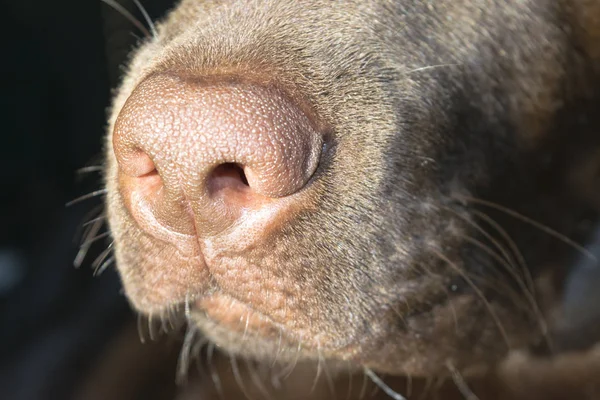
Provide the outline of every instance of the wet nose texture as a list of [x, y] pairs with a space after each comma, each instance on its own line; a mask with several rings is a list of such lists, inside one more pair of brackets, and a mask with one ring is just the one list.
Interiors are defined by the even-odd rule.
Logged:
[[127, 207], [134, 217], [170, 235], [214, 235], [230, 227], [246, 215], [274, 204], [302, 189], [316, 170], [319, 161], [323, 139], [313, 120], [293, 101], [276, 88], [248, 83], [183, 78], [171, 75], [152, 75], [139, 84], [129, 98], [118, 116], [113, 134], [113, 145], [119, 168], [119, 186]]

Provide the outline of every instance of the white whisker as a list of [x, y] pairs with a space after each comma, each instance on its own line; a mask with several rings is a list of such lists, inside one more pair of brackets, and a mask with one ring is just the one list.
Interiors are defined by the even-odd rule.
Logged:
[[[74, 268], [79, 268], [82, 264], [91, 246], [96, 239], [89, 239], [99, 237], [100, 239], [108, 235], [102, 234], [98, 235], [98, 233], [102, 227], [105, 221], [100, 220], [91, 225], [87, 227], [83, 235], [83, 241], [77, 254], [73, 262]], [[95, 268], [96, 261], [91, 265]]]
[[108, 267], [114, 263], [115, 263], [116, 259], [115, 257], [110, 257], [96, 269], [95, 270], [93, 275], [96, 276], [98, 276], [102, 274]]
[[187, 373], [189, 369], [189, 364], [191, 353], [192, 346], [196, 334], [196, 330], [192, 326], [188, 326], [182, 347], [180, 351], [180, 355], [178, 360], [176, 382], [180, 384], [186, 383], [187, 377]]
[[217, 392], [222, 399], [223, 396], [223, 389], [221, 381], [217, 370], [213, 364], [213, 357], [215, 346], [214, 342], [209, 342], [207, 350], [207, 364], [210, 371], [210, 375], [214, 385]]
[[454, 63], [450, 63], [448, 64], [444, 64], [432, 65], [416, 68], [405, 72], [405, 74], [411, 74], [417, 72], [425, 71], [427, 70], [439, 68], [444, 67], [457, 66], [461, 64]]
[[246, 369], [248, 370], [251, 379], [254, 385], [265, 399], [270, 400], [274, 398], [272, 396], [264, 385], [261, 378], [256, 370], [254, 365], [249, 360], [245, 360]]
[[107, 246], [107, 247], [94, 261], [91, 266], [93, 270], [98, 270], [98, 268], [102, 265], [112, 252], [113, 244], [114, 246], [114, 241]]
[[121, 5], [114, 0], [100, 0], [103, 2], [113, 8], [129, 21], [147, 37], [151, 37], [152, 35], [148, 29], [136, 18], [126, 9]]
[[97, 217], [90, 220], [86, 222], [81, 225], [82, 227], [86, 227], [95, 223], [99, 221], [103, 221], [107, 219], [106, 215], [103, 214], [103, 215]]
[[472, 279], [469, 278], [465, 272], [461, 270], [458, 266], [445, 256], [436, 250], [432, 250], [433, 253], [437, 255], [440, 259], [444, 261], [457, 273], [464, 279], [483, 302], [490, 315], [494, 321], [499, 331], [503, 338], [508, 349], [510, 349], [510, 343], [508, 339], [508, 336], [500, 320], [492, 308], [491, 305], [483, 293], [475, 284]]
[[107, 194], [107, 189], [100, 189], [79, 197], [66, 203], [65, 206], [68, 207], [79, 203], [89, 199]]
[[446, 361], [446, 365], [449, 370], [451, 374], [452, 379], [462, 395], [464, 396], [466, 400], [480, 400], [472, 391], [468, 386], [463, 378], [458, 371], [454, 366], [450, 360]]
[[459, 196], [458, 198], [468, 202], [474, 202], [495, 209], [522, 221], [554, 237], [575, 249], [594, 262], [598, 261], [595, 255], [584, 247], [562, 234], [545, 225], [538, 222], [515, 211], [508, 208], [489, 201], [465, 196]]
[[406, 398], [392, 389], [379, 378], [370, 368], [364, 367], [364, 371], [365, 375], [369, 377], [374, 384], [378, 387], [392, 399], [395, 400], [406, 400]]
[[249, 394], [246, 387], [245, 387], [242, 376], [239, 369], [237, 362], [237, 360], [234, 354], [230, 354], [229, 358], [232, 371], [235, 380], [242, 391], [244, 395], [248, 400], [252, 400], [252, 398]]
[[157, 38], [158, 35], [154, 24], [146, 10], [139, 1], [140, 0], [133, 0], [135, 4], [138, 8], [142, 14], [146, 22], [149, 27], [153, 37]]
[[143, 320], [145, 318], [142, 314], [138, 314], [137, 319], [137, 328], [138, 334], [140, 341], [142, 344], [146, 343], [146, 337], [144, 333]]
[[97, 165], [99, 166], [90, 166], [81, 168], [77, 170], [76, 171], [77, 174], [86, 174], [94, 172], [100, 172], [104, 170], [106, 168], [103, 166]]

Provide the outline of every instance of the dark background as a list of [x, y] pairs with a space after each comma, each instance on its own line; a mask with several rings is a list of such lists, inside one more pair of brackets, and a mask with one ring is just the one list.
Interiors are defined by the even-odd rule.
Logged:
[[[102, 164], [103, 135], [111, 90], [118, 82], [122, 65], [138, 37], [144, 36], [128, 20], [99, 0], [69, 0], [65, 1], [27, 0], [12, 1], [2, 0], [2, 10], [0, 64], [1, 68], [0, 193], [0, 399], [66, 399], [71, 397], [75, 386], [90, 369], [116, 331], [133, 317], [124, 297], [114, 268], [109, 268], [98, 277], [94, 277], [91, 265], [109, 243], [109, 239], [98, 240], [91, 248], [79, 269], [73, 266], [83, 231], [82, 224], [101, 213], [101, 195], [65, 208], [66, 203], [102, 187], [102, 172], [78, 174], [77, 169]], [[153, 18], [161, 16], [170, 4], [165, 0], [143, 0], [143, 4]], [[121, 4], [141, 18], [131, 0], [119, 0]]]

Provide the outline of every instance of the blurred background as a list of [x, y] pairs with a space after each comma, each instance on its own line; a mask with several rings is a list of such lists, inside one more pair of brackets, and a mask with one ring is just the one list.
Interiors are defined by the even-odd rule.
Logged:
[[[102, 237], [92, 244], [80, 267], [73, 267], [83, 235], [92, 226], [83, 224], [101, 215], [102, 195], [65, 207], [68, 202], [102, 188], [102, 173], [90, 167], [88, 173], [76, 173], [83, 167], [101, 166], [104, 128], [111, 91], [117, 84], [128, 53], [143, 34], [119, 13], [100, 0], [71, 0], [59, 1], [27, 0], [13, 1], [3, 0], [1, 68], [0, 191], [0, 399], [73, 399], [82, 381], [93, 371], [119, 334], [134, 318], [121, 291], [117, 273], [110, 267], [98, 277], [94, 277], [92, 265], [109, 244], [109, 239]], [[152, 18], [161, 16], [172, 2], [164, 0], [144, 0], [143, 4]], [[118, 0], [121, 5], [143, 21], [142, 16], [132, 0]]]

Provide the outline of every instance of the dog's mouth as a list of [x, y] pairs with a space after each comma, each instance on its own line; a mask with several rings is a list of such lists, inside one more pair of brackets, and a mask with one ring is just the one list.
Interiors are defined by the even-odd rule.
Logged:
[[270, 359], [274, 362], [286, 360], [312, 358], [322, 350], [322, 342], [315, 345], [314, 340], [315, 334], [300, 326], [295, 326], [287, 321], [281, 322], [231, 295], [223, 292], [203, 296], [195, 300], [189, 305], [188, 322], [197, 328], [213, 343], [219, 348], [233, 354], [237, 353], [261, 359]]
[[193, 313], [197, 315], [199, 314], [206, 318], [216, 325], [236, 334], [250, 335], [268, 336], [272, 334], [274, 330], [279, 330], [284, 329], [282, 325], [277, 323], [270, 317], [257, 310], [250, 305], [237, 299], [231, 295], [222, 292], [208, 295], [195, 300], [191, 306]]

